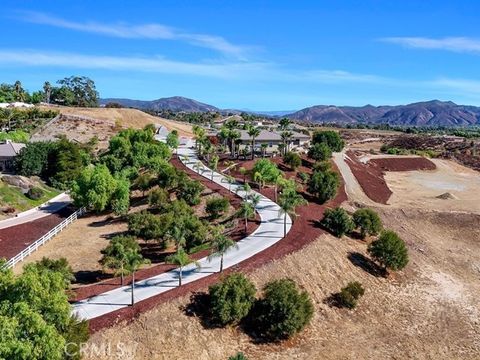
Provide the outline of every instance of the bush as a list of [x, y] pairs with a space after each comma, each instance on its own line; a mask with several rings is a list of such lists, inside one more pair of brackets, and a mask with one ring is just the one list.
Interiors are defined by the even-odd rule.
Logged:
[[307, 183], [310, 178], [310, 175], [308, 173], [302, 172], [300, 172], [297, 174], [299, 178], [300, 178], [303, 183]]
[[308, 154], [309, 157], [317, 161], [325, 161], [329, 159], [332, 155], [332, 151], [329, 146], [325, 143], [317, 143], [312, 145], [309, 149]]
[[299, 155], [296, 153], [290, 151], [285, 154], [283, 158], [283, 162], [289, 166], [294, 171], [301, 165], [302, 161]]
[[146, 240], [157, 239], [161, 238], [164, 233], [164, 229], [162, 228], [162, 224], [159, 217], [152, 214], [146, 211], [142, 211], [137, 213], [131, 214], [128, 219], [128, 228], [129, 232], [138, 237], [140, 237]]
[[168, 191], [162, 188], [157, 188], [150, 192], [149, 197], [149, 205], [154, 208], [160, 209], [164, 209], [168, 205], [170, 201], [170, 197]]
[[404, 242], [394, 231], [388, 230], [383, 230], [378, 239], [370, 244], [367, 249], [371, 256], [381, 264], [385, 269], [398, 270], [403, 269], [408, 263], [408, 251]]
[[342, 150], [345, 144], [345, 143], [338, 133], [339, 132], [328, 130], [330, 131], [315, 131], [312, 137], [312, 144], [325, 143], [333, 151], [338, 152]]
[[232, 356], [229, 357], [228, 360], [248, 360], [246, 356], [241, 352], [238, 352], [236, 355]]
[[244, 275], [240, 273], [232, 273], [219, 283], [210, 286], [209, 291], [212, 317], [213, 321], [221, 325], [233, 324], [237, 324], [247, 315], [254, 304], [256, 289], [253, 283]]
[[215, 197], [217, 198], [212, 198], [207, 201], [205, 210], [211, 219], [217, 219], [227, 211], [229, 207], [229, 202], [227, 198], [223, 197]]
[[317, 197], [322, 204], [331, 199], [336, 195], [340, 182], [338, 174], [332, 171], [321, 172], [319, 171], [315, 171], [310, 178], [308, 182], [308, 192]]
[[344, 288], [343, 287], [338, 295], [339, 306], [340, 305], [349, 309], [352, 309], [356, 307], [359, 298], [364, 295], [364, 289], [360, 283], [356, 281], [350, 282]]
[[330, 171], [332, 167], [331, 163], [328, 161], [317, 161], [313, 166], [313, 170], [323, 172]]
[[177, 194], [177, 199], [183, 199], [189, 206], [198, 205], [200, 202], [200, 195], [204, 189], [204, 187], [199, 181], [195, 180], [191, 180], [187, 178], [178, 185]]
[[305, 291], [300, 292], [294, 281], [290, 279], [280, 279], [268, 283], [264, 288], [264, 297], [256, 302], [252, 315], [252, 324], [262, 337], [268, 340], [279, 340], [288, 338], [302, 330], [312, 319], [314, 308], [309, 296]]
[[44, 192], [41, 188], [37, 187], [32, 187], [27, 191], [26, 195], [29, 199], [33, 200], [37, 200], [43, 197], [44, 193]]
[[355, 225], [355, 227], [360, 228], [360, 232], [362, 239], [369, 235], [377, 235], [382, 229], [382, 223], [380, 218], [376, 212], [370, 209], [359, 209], [354, 212], [352, 219]]
[[338, 207], [334, 209], [329, 209], [325, 210], [324, 217], [321, 221], [321, 225], [327, 229], [333, 234], [338, 237], [341, 237], [345, 234], [350, 232], [354, 229], [354, 225], [348, 214], [344, 209]]

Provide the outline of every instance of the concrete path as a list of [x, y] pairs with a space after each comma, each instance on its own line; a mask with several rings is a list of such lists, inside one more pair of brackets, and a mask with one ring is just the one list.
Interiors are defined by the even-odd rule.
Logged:
[[[261, 223], [255, 232], [238, 242], [238, 248], [231, 248], [224, 256], [224, 268], [228, 268], [237, 264], [268, 248], [283, 238], [284, 234], [283, 223], [283, 215], [279, 214], [280, 207], [268, 198], [259, 194], [261, 199], [257, 207], [257, 211], [261, 219]], [[131, 299], [131, 291], [130, 286], [124, 286], [73, 304], [73, 312], [83, 319], [91, 319], [129, 306]], [[137, 282], [135, 286], [135, 302], [141, 301], [178, 287], [178, 268], [174, 270]], [[219, 271], [220, 263], [220, 257], [215, 257], [211, 262], [206, 258], [199, 259], [200, 269], [191, 264], [183, 269], [183, 283], [186, 284], [205, 277]], [[212, 172], [199, 162], [194, 150], [192, 140], [183, 140], [178, 150], [179, 158], [187, 167], [211, 180]], [[247, 196], [238, 183], [229, 184], [223, 174], [213, 172], [213, 181], [243, 197]], [[291, 218], [287, 216], [287, 233], [291, 227]]]
[[69, 195], [65, 193], [62, 193], [51, 199], [45, 204], [18, 214], [14, 217], [0, 221], [0, 229], [8, 228], [9, 227], [18, 225], [36, 220], [50, 215], [59, 211], [70, 204], [72, 201]]

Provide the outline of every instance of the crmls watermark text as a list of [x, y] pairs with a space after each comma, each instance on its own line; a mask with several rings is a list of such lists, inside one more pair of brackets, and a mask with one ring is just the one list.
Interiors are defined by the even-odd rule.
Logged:
[[78, 343], [67, 343], [65, 346], [65, 354], [69, 356], [81, 355], [82, 356], [94, 356], [112, 358], [131, 359], [135, 358], [136, 351], [138, 344], [130, 342], [131, 343], [117, 342], [103, 342], [98, 344], [84, 343], [76, 344]]

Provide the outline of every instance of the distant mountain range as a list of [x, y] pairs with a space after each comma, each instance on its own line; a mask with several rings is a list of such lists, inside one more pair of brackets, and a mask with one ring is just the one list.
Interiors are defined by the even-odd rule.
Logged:
[[100, 103], [104, 105], [109, 102], [119, 103], [123, 106], [155, 111], [166, 110], [193, 112], [202, 112], [215, 111], [239, 113], [244, 111], [251, 113], [276, 117], [285, 116], [301, 122], [318, 123], [334, 123], [347, 124], [368, 123], [413, 126], [463, 126], [480, 125], [480, 107], [459, 105], [449, 101], [445, 102], [437, 100], [413, 103], [407, 105], [385, 106], [376, 106], [368, 105], [360, 107], [325, 105], [317, 105], [294, 112], [280, 111], [223, 110], [216, 107], [187, 98], [177, 96], [150, 101], [111, 98], [107, 99], [101, 99]]

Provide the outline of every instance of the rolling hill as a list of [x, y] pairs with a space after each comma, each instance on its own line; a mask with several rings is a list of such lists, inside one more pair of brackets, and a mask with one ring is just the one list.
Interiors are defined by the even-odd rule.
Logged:
[[361, 107], [319, 105], [306, 108], [288, 115], [288, 117], [295, 120], [316, 123], [368, 123], [417, 126], [461, 126], [480, 125], [480, 107], [460, 105], [450, 102], [445, 102], [434, 100], [432, 101], [414, 103], [406, 105], [390, 106], [377, 106], [368, 105]]
[[108, 103], [118, 103], [125, 107], [137, 108], [137, 109], [157, 111], [166, 110], [192, 112], [199, 112], [220, 111], [217, 107], [196, 101], [196, 100], [178, 96], [173, 96], [175, 97], [161, 98], [156, 100], [148, 101], [119, 98], [107, 98], [99, 100], [101, 105], [105, 105]]

